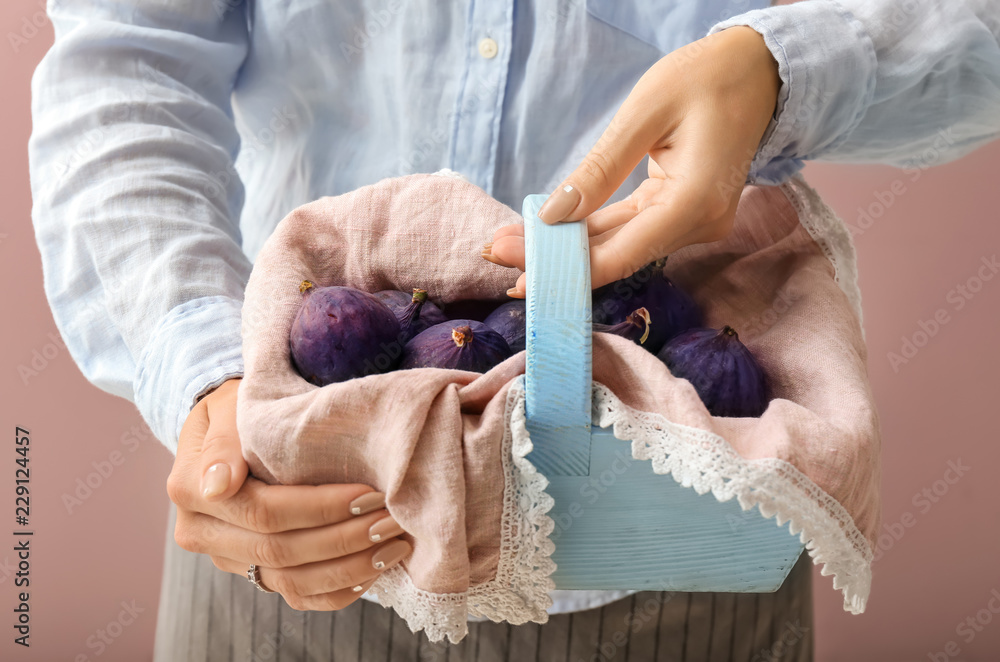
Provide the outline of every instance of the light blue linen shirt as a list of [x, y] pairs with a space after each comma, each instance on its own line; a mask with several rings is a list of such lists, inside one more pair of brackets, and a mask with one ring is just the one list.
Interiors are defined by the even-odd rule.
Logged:
[[[763, 35], [781, 70], [779, 109], [752, 165], [750, 180], [774, 184], [790, 177], [807, 158], [928, 165], [956, 158], [1000, 133], [1000, 23], [997, 0], [817, 0], [768, 9], [766, 0], [473, 0], [464, 3], [435, 0], [128, 0], [48, 0], [56, 38], [32, 81], [34, 129], [29, 144], [34, 226], [43, 264], [44, 286], [58, 329], [82, 372], [95, 386], [133, 401], [158, 438], [174, 453], [180, 430], [198, 396], [242, 372], [240, 321], [242, 298], [254, 257], [277, 223], [296, 206], [398, 175], [452, 168], [518, 211], [526, 193], [550, 192], [584, 158], [640, 76], [665, 53], [725, 26], [748, 24]], [[600, 592], [560, 601], [552, 612], [594, 607], [624, 594]], [[626, 196], [645, 176], [642, 164], [612, 200]]]

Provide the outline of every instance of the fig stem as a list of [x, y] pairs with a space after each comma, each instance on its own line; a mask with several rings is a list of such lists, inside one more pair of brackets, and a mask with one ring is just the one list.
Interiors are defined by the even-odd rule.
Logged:
[[728, 336], [732, 336], [738, 340], [738, 334], [731, 326], [725, 325], [722, 330], [721, 333]]
[[299, 287], [299, 291], [304, 294], [310, 289], [314, 288], [314, 284], [308, 280], [303, 280]]
[[412, 292], [413, 292], [411, 302], [426, 301], [427, 297], [427, 291], [422, 289], [417, 288], [413, 288]]
[[648, 311], [646, 308], [642, 307], [629, 314], [628, 319], [629, 322], [638, 327], [640, 326], [640, 319], [643, 324], [644, 331], [639, 340], [639, 344], [643, 344], [648, 337], [651, 324], [651, 319]]
[[452, 338], [456, 345], [456, 346], [461, 347], [471, 343], [473, 339], [473, 333], [471, 327], [467, 325], [456, 327], [452, 329]]

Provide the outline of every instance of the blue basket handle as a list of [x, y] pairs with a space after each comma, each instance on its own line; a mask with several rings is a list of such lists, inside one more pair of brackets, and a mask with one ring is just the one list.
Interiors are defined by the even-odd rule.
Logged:
[[592, 328], [589, 241], [586, 224], [581, 222], [547, 225], [536, 215], [547, 195], [527, 195], [523, 204], [525, 239], [527, 324], [525, 389], [526, 393], [526, 424], [534, 446], [529, 458], [543, 475], [588, 475], [590, 463], [592, 394]]

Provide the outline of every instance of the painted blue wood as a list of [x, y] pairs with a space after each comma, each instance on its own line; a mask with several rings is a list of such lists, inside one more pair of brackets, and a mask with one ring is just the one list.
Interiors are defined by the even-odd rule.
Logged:
[[763, 518], [756, 509], [744, 512], [735, 498], [722, 504], [710, 493], [699, 495], [694, 489], [681, 486], [671, 476], [655, 475], [649, 461], [632, 459], [629, 442], [616, 439], [609, 430], [592, 428], [591, 476], [547, 476], [550, 482], [547, 491], [556, 502], [549, 514], [555, 522], [553, 559], [558, 567], [552, 577], [559, 589], [622, 589], [743, 592], [768, 592], [778, 590], [804, 547], [788, 530], [788, 524], [778, 528], [776, 520]]
[[526, 422], [534, 448], [529, 458], [550, 481], [547, 490], [556, 503], [549, 514], [555, 521], [553, 561], [558, 565], [553, 578], [559, 589], [625, 589], [746, 592], [769, 592], [777, 590], [805, 547], [796, 536], [755, 510], [743, 511], [735, 499], [722, 504], [711, 494], [700, 495], [669, 477], [655, 474], [649, 461], [632, 460], [629, 442], [616, 439], [610, 431], [591, 426], [591, 306], [588, 240], [585, 223], [546, 225], [536, 215], [546, 196], [530, 195], [524, 200], [527, 288]]
[[531, 264], [526, 290], [528, 351], [526, 359], [526, 415], [530, 421], [529, 430], [537, 449], [532, 455], [532, 461], [544, 475], [587, 475], [589, 466], [592, 395], [591, 348], [592, 334], [589, 242], [585, 224], [577, 223], [548, 226], [537, 217], [537, 212], [547, 196], [529, 194], [524, 202], [526, 262]]

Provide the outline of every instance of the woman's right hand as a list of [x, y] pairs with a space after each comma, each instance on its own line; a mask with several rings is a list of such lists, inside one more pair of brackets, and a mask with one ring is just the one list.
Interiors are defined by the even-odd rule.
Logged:
[[384, 495], [362, 484], [332, 484], [313, 486], [270, 485], [249, 476], [236, 429], [236, 399], [239, 379], [231, 379], [200, 400], [188, 416], [180, 434], [175, 462], [167, 481], [168, 496], [178, 506], [174, 540], [185, 550], [210, 555], [216, 568], [245, 577], [250, 564], [258, 565], [261, 585], [281, 594], [290, 607], [297, 610], [331, 611], [347, 607], [367, 591], [381, 573], [409, 555], [411, 544], [397, 537], [404, 532], [384, 508]]

